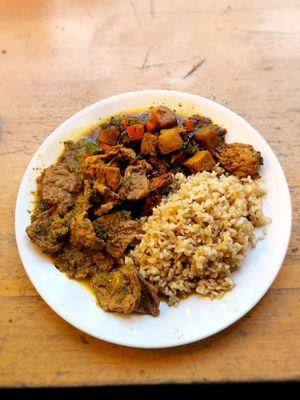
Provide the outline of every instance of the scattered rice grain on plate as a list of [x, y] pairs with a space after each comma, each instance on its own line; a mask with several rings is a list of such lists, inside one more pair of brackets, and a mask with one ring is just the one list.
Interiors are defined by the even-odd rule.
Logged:
[[263, 226], [269, 220], [263, 215], [262, 198], [265, 193], [260, 181], [249, 178], [239, 179], [233, 175], [227, 175], [219, 166], [212, 173], [207, 171], [186, 177], [180, 173], [175, 174], [174, 192], [169, 194], [154, 210], [152, 215], [143, 222], [143, 234], [140, 244], [135, 247], [124, 260], [125, 264], [137, 265], [142, 275], [157, 288], [160, 293], [168, 297], [169, 305], [178, 302], [180, 296], [195, 292], [205, 296], [216, 297], [231, 289], [234, 285], [230, 274], [238, 268], [245, 256], [247, 248], [256, 245], [257, 240], [254, 234], [255, 227]]

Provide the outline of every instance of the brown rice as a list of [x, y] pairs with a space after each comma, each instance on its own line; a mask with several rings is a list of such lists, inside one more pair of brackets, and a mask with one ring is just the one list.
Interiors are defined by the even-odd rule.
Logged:
[[214, 297], [219, 296], [232, 288], [234, 284], [231, 278], [231, 273], [238, 268], [245, 256], [246, 251], [249, 246], [254, 247], [257, 240], [254, 234], [254, 228], [263, 225], [267, 222], [262, 209], [262, 197], [265, 193], [259, 181], [249, 178], [239, 179], [232, 175], [225, 174], [223, 169], [217, 167], [214, 171], [198, 173], [187, 177], [180, 173], [175, 175], [174, 191], [162, 200], [158, 207], [154, 209], [153, 214], [143, 222], [143, 235], [140, 243], [125, 258], [124, 262], [138, 267], [142, 275], [157, 288], [160, 293], [168, 297], [170, 305], [178, 302], [180, 296], [193, 292]]

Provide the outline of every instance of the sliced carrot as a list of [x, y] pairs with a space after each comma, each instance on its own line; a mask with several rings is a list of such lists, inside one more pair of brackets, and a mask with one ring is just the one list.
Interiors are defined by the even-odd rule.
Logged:
[[157, 127], [155, 122], [150, 120], [147, 120], [145, 124], [146, 131], [151, 132], [153, 132], [156, 128]]
[[136, 124], [127, 127], [127, 131], [128, 137], [130, 141], [140, 141], [143, 139], [144, 133], [144, 126], [141, 124]]
[[189, 119], [186, 119], [183, 124], [187, 131], [187, 132], [191, 132], [195, 129], [195, 125], [193, 121]]
[[115, 146], [107, 144], [106, 143], [100, 142], [99, 145], [101, 148], [105, 153], [107, 152]]

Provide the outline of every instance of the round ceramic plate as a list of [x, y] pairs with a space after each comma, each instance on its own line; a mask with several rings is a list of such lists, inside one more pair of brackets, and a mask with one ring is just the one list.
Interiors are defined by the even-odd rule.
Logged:
[[[180, 92], [161, 90], [148, 90], [127, 93], [102, 100], [82, 110], [63, 123], [45, 140], [32, 159], [24, 175], [18, 194], [15, 217], [16, 235], [19, 252], [27, 274], [40, 295], [57, 314], [79, 329], [100, 339], [127, 346], [149, 348], [169, 347], [186, 344], [205, 338], [218, 332], [232, 324], [246, 314], [262, 297], [270, 287], [278, 272], [285, 256], [289, 240], [291, 225], [291, 209], [289, 191], [283, 171], [274, 153], [259, 133], [244, 120], [233, 112], [215, 102], [198, 96]], [[31, 243], [24, 230], [31, 220], [28, 211], [32, 209], [33, 192], [36, 186], [35, 180], [41, 169], [53, 163], [62, 150], [62, 142], [72, 137], [78, 130], [94, 123], [101, 117], [108, 116], [122, 111], [145, 108], [162, 103], [181, 113], [198, 113], [207, 116], [228, 130], [226, 141], [249, 143], [261, 152], [264, 159], [264, 164], [261, 171], [267, 193], [264, 199], [264, 213], [273, 220], [267, 227], [267, 234], [264, 240], [258, 242], [256, 248], [250, 250], [239, 270], [232, 275], [236, 286], [221, 299], [212, 300], [195, 295], [181, 301], [177, 307], [170, 307], [163, 301], [160, 305], [160, 316], [155, 318], [147, 315], [131, 315], [127, 316], [104, 312], [97, 306], [95, 298], [89, 290], [74, 280], [69, 279], [55, 268], [51, 262]]]

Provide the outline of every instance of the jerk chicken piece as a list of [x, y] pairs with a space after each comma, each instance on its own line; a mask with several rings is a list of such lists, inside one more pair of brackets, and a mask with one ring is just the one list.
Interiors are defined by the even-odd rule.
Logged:
[[63, 240], [66, 236], [69, 231], [69, 220], [68, 216], [61, 218], [53, 209], [49, 209], [39, 214], [37, 218], [25, 229], [27, 233], [32, 242], [36, 244], [39, 247], [45, 252], [50, 253], [54, 253], [58, 251], [62, 248], [63, 244]]
[[122, 257], [128, 246], [132, 244], [137, 243], [142, 232], [140, 222], [137, 221], [130, 218], [130, 213], [125, 211], [114, 211], [100, 217], [93, 222], [94, 228], [97, 236], [105, 240], [105, 248], [108, 253], [115, 258], [118, 258]]
[[41, 181], [42, 189], [41, 194], [42, 198], [45, 202], [51, 206], [55, 206], [60, 214], [63, 215], [67, 212], [68, 209], [72, 207], [76, 198], [76, 194], [81, 190], [82, 186], [82, 181], [79, 173], [71, 172], [67, 166], [62, 163], [58, 163], [47, 168], [42, 176]]
[[122, 266], [117, 270], [109, 272], [101, 272], [96, 274], [90, 281], [92, 287], [97, 297], [100, 306], [106, 311], [118, 312], [128, 314], [135, 311], [141, 313], [147, 313], [155, 316], [159, 315], [159, 302], [155, 288], [150, 284], [146, 283], [134, 267]]
[[149, 180], [146, 176], [144, 167], [140, 165], [136, 165], [134, 166], [129, 166], [126, 168], [123, 180], [123, 184], [120, 190], [120, 198], [123, 200], [136, 201], [147, 197], [150, 192]]
[[232, 173], [240, 178], [246, 177], [250, 175], [253, 179], [259, 177], [258, 171], [261, 161], [261, 153], [255, 150], [251, 145], [239, 143], [232, 143], [228, 144], [223, 144], [218, 151], [216, 155], [222, 167], [226, 170]]

